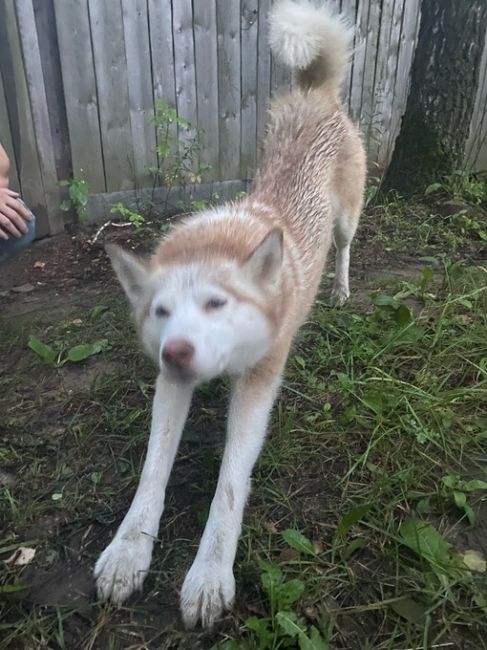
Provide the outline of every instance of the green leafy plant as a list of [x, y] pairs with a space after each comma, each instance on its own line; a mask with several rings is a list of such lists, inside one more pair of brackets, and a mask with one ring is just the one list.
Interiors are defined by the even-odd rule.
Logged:
[[77, 345], [69, 348], [64, 341], [56, 341], [52, 345], [46, 344], [31, 334], [28, 343], [28, 347], [36, 353], [44, 362], [57, 368], [62, 366], [69, 361], [72, 362], [80, 362], [103, 351], [108, 350], [110, 346], [107, 339], [98, 340], [92, 343], [88, 343]]
[[345, 544], [346, 538], [351, 528], [367, 515], [372, 508], [372, 504], [363, 504], [354, 507], [341, 519], [335, 531], [332, 544], [333, 552], [333, 558], [337, 549], [342, 547], [341, 554], [342, 559], [346, 561], [353, 553], [366, 545], [366, 540], [358, 536], [350, 542]]
[[487, 202], [487, 180], [485, 176], [472, 174], [464, 170], [457, 170], [450, 174], [446, 175], [438, 181], [427, 186], [424, 191], [425, 196], [439, 192], [443, 192], [455, 199], [461, 199], [475, 205], [479, 205]]
[[[157, 185], [167, 188], [164, 209], [168, 207], [170, 192], [173, 187], [179, 187], [183, 194], [188, 187], [201, 183], [202, 176], [210, 167], [200, 162], [199, 157], [202, 145], [203, 131], [184, 118], [177, 115], [177, 111], [162, 99], [157, 99], [155, 105], [155, 112], [151, 122], [156, 128], [157, 141], [156, 150], [158, 161], [157, 165], [149, 168], [149, 171], [153, 177], [153, 191]], [[191, 199], [189, 204], [191, 208]]]
[[124, 219], [131, 223], [135, 230], [139, 230], [143, 226], [145, 222], [145, 217], [138, 212], [133, 211], [125, 206], [120, 202], [118, 202], [111, 207], [110, 212], [112, 214], [118, 214]]
[[293, 529], [287, 529], [282, 533], [282, 537], [291, 548], [293, 548], [301, 553], [311, 555], [315, 555], [315, 550], [313, 545], [311, 541], [306, 538], [300, 531]]
[[[328, 650], [329, 646], [318, 629], [301, 618], [291, 609], [302, 596], [305, 590], [305, 582], [297, 578], [287, 580], [281, 568], [272, 563], [263, 561], [259, 564], [262, 570], [261, 579], [261, 585], [266, 595], [270, 614], [266, 617], [251, 616], [245, 623], [246, 629], [252, 632], [258, 645], [253, 644], [249, 647], [257, 647], [261, 650], [272, 650], [282, 647], [298, 647], [302, 650]], [[281, 535], [289, 546], [302, 554], [312, 556], [316, 555], [313, 544], [300, 531], [293, 529], [287, 529]]]
[[485, 225], [485, 219], [483, 223], [478, 219], [465, 215], [464, 220], [466, 228], [467, 233], [471, 231], [475, 232], [479, 238], [484, 241], [487, 241], [487, 229]]
[[86, 208], [89, 194], [89, 187], [87, 181], [80, 179], [72, 178], [70, 179], [60, 181], [59, 186], [68, 188], [68, 198], [63, 201], [60, 206], [61, 210], [66, 211], [74, 210], [80, 221], [85, 221], [87, 214]]
[[464, 511], [471, 525], [475, 525], [476, 519], [475, 514], [468, 502], [468, 495], [473, 492], [480, 490], [487, 490], [487, 482], [480, 480], [472, 480], [466, 481], [456, 474], [449, 474], [442, 477], [439, 487], [439, 492], [442, 497], [453, 504], [459, 509]]
[[208, 200], [203, 199], [186, 201], [182, 199], [176, 200], [175, 207], [179, 210], [188, 210], [199, 211], [204, 210], [209, 207], [210, 203]]
[[281, 569], [275, 565], [267, 562], [261, 562], [262, 571], [261, 584], [267, 596], [270, 612], [269, 617], [250, 617], [245, 624], [246, 628], [254, 633], [258, 646], [259, 650], [273, 650], [280, 647], [289, 646], [296, 642], [301, 650], [328, 650], [328, 645], [317, 628], [306, 623], [295, 612], [290, 609], [303, 595], [305, 588], [304, 582], [298, 579], [286, 580]]

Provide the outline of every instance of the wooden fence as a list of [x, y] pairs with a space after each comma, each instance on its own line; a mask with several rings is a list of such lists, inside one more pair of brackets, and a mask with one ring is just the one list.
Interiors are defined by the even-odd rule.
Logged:
[[[267, 44], [267, 15], [272, 0], [1, 0], [0, 5], [0, 138], [13, 160], [13, 181], [39, 216], [39, 236], [62, 229], [58, 181], [72, 176], [86, 180], [94, 197], [90, 204], [93, 216], [101, 216], [110, 203], [151, 184], [148, 168], [156, 163], [156, 130], [151, 122], [156, 98], [162, 98], [206, 132], [201, 160], [210, 167], [204, 178], [206, 188], [236, 187], [235, 181], [251, 179], [256, 165], [269, 99], [279, 89], [291, 86], [291, 75], [273, 60]], [[407, 98], [411, 64], [418, 32], [421, 0], [335, 0], [335, 5], [358, 30], [344, 98], [353, 120], [359, 121], [366, 139], [370, 162], [384, 169], [391, 157]], [[487, 167], [487, 53], [483, 82], [479, 89], [466, 158], [472, 168]]]

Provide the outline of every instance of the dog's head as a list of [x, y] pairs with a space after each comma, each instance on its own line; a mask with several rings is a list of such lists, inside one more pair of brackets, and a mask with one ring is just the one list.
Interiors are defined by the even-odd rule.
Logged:
[[165, 264], [163, 259], [145, 261], [112, 244], [106, 247], [114, 269], [133, 307], [141, 340], [148, 354], [158, 365], [162, 373], [172, 381], [203, 382], [223, 373], [237, 373], [255, 364], [269, 351], [276, 327], [275, 296], [282, 264], [283, 249], [281, 230], [275, 229], [270, 231], [248, 257], [243, 261], [222, 257], [209, 263], [198, 262]]

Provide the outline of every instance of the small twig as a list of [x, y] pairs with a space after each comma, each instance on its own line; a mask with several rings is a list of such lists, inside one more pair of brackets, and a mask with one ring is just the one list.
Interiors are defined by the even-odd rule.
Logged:
[[89, 242], [91, 245], [95, 244], [102, 232], [112, 223], [110, 219], [100, 227], [97, 231], [94, 236]]
[[117, 223], [109, 220], [100, 227], [93, 237], [89, 242], [92, 245], [96, 243], [102, 233], [106, 228], [110, 226], [118, 228], [123, 228], [132, 226], [132, 222]]
[[131, 222], [118, 223], [112, 222], [108, 222], [114, 227], [121, 228], [133, 226]]

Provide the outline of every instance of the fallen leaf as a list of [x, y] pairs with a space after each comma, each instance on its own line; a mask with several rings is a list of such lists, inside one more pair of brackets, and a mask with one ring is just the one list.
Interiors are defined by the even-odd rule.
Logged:
[[19, 547], [10, 557], [5, 560], [5, 563], [12, 563], [16, 566], [24, 566], [30, 563], [36, 554], [36, 550], [34, 548], [24, 547]]
[[308, 619], [312, 620], [316, 620], [317, 614], [317, 610], [313, 607], [306, 607], [304, 610], [304, 614]]
[[41, 261], [36, 261], [34, 264], [34, 268], [44, 269], [46, 263]]
[[277, 561], [278, 563], [285, 562], [290, 562], [295, 560], [299, 557], [299, 553], [296, 549], [290, 548], [286, 548], [281, 551], [277, 557]]
[[401, 617], [412, 623], [418, 622], [424, 619], [428, 608], [424, 604], [409, 597], [405, 597], [397, 601], [390, 603], [390, 607]]
[[275, 523], [271, 521], [266, 521], [268, 522], [264, 522], [263, 526], [266, 531], [272, 534], [276, 534], [278, 531]]
[[487, 562], [479, 552], [475, 550], [468, 550], [461, 556], [462, 560], [467, 567], [471, 570], [476, 572], [483, 573], [487, 570]]
[[317, 540], [313, 540], [312, 543], [314, 548], [315, 554], [319, 554], [323, 552], [323, 544], [321, 541]]

